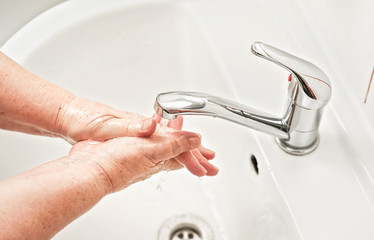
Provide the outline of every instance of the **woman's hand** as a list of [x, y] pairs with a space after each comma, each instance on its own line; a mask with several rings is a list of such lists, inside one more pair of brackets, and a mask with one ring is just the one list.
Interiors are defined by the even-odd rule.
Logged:
[[[217, 175], [219, 170], [207, 160], [212, 160], [215, 156], [214, 152], [200, 145], [198, 148], [191, 150], [180, 155], [176, 159], [180, 164], [184, 166], [193, 174], [197, 176], [202, 176], [206, 175], [209, 176], [213, 176]], [[170, 120], [167, 122], [167, 126], [162, 126], [159, 128], [165, 131], [181, 130], [183, 125], [183, 120], [182, 116], [178, 116], [175, 120]], [[161, 122], [162, 118], [158, 115], [156, 113], [153, 117], [158, 124], [162, 125]]]
[[[103, 141], [114, 138], [121, 137], [149, 137], [155, 132], [157, 125], [161, 119], [160, 117], [150, 118], [146, 118], [137, 114], [117, 110], [106, 105], [82, 98], [77, 97], [63, 88], [46, 81], [38, 76], [33, 74], [22, 67], [0, 52], [0, 104], [0, 128], [9, 130], [18, 131], [34, 134], [61, 137], [72, 143], [85, 140], [96, 140]], [[199, 148], [188, 151], [182, 154], [176, 158], [180, 164], [184, 165], [194, 174], [198, 176], [209, 175], [216, 175], [218, 171], [214, 166], [210, 165], [207, 159], [211, 159], [215, 156], [213, 152], [200, 146]], [[178, 130], [182, 128], [182, 121], [180, 117], [177, 120], [169, 122], [169, 127]]]
[[68, 91], [39, 77], [21, 66], [2, 53], [0, 53], [0, 128], [3, 129], [28, 133], [32, 134], [62, 137], [72, 143], [82, 140], [92, 139], [97, 140], [105, 140], [117, 137], [130, 136], [137, 136], [144, 137], [149, 136], [155, 131], [156, 125], [155, 121], [151, 119], [147, 119], [137, 114], [120, 111], [105, 105], [89, 100], [77, 97]]
[[147, 137], [153, 134], [156, 128], [156, 121], [151, 118], [146, 118], [138, 114], [134, 113], [117, 110], [109, 106], [83, 98], [75, 97], [74, 99], [60, 109], [56, 123], [59, 134], [63, 136], [66, 140], [72, 143], [83, 140], [106, 140], [118, 137]]
[[202, 149], [203, 154], [212, 155], [212, 152], [201, 147], [201, 136], [195, 133], [182, 131], [163, 131], [159, 129], [153, 135], [148, 138], [126, 137], [112, 139], [105, 142], [91, 141], [82, 141], [74, 145], [68, 157], [70, 159], [75, 159], [79, 161], [89, 161], [90, 164], [95, 164], [100, 174], [106, 179], [106, 183], [109, 192], [113, 192], [118, 191], [138, 181], [143, 180], [160, 171], [180, 169], [184, 166], [194, 174], [199, 176], [208, 175], [216, 175], [217, 169], [204, 158], [195, 156], [198, 148]]
[[[124, 188], [138, 181], [145, 179], [162, 170], [174, 170], [182, 167], [181, 163], [191, 171], [197, 173], [205, 173], [206, 169], [201, 172], [201, 164], [189, 156], [193, 154], [194, 149], [201, 148], [201, 136], [195, 133], [159, 128], [153, 135], [147, 138], [133, 137], [122, 137], [104, 141], [81, 141], [75, 144], [68, 156], [47, 163], [11, 178], [0, 182], [0, 239], [49, 239], [68, 224], [90, 209], [106, 195]], [[201, 150], [202, 154], [215, 155], [208, 150]], [[181, 120], [176, 119], [173, 124], [181, 126]], [[215, 174], [209, 170], [206, 175]]]
[[[149, 137], [156, 131], [157, 123], [160, 124], [161, 120], [160, 116], [154, 114], [153, 118], [146, 118], [134, 113], [124, 112], [117, 110], [105, 105], [81, 98], [76, 98], [62, 110], [58, 122], [62, 130], [61, 135], [65, 136], [70, 142], [74, 142], [88, 139], [93, 140], [105, 140], [120, 137]], [[214, 152], [201, 146], [197, 148], [187, 151], [174, 159], [179, 163], [178, 166], [180, 169], [183, 165], [193, 174], [197, 176], [202, 176], [206, 175], [213, 176], [218, 173], [218, 169], [207, 161], [214, 158]], [[183, 117], [179, 117], [175, 120], [169, 121], [167, 126], [162, 127], [157, 129], [157, 134], [161, 135], [167, 132], [178, 131], [182, 129], [183, 121]]]

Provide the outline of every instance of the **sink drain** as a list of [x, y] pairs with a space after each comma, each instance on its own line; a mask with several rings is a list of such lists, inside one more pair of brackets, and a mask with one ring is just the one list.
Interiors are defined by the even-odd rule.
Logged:
[[170, 239], [173, 240], [202, 240], [201, 236], [195, 229], [187, 228], [179, 228], [181, 229], [177, 229], [172, 235]]
[[207, 222], [200, 218], [196, 216], [192, 215], [180, 215], [169, 218], [162, 225], [159, 231], [158, 236], [158, 240], [214, 240], [213, 232]]

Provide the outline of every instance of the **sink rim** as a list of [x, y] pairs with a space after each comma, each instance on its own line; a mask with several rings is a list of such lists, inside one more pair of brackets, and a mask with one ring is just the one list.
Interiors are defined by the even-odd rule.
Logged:
[[[39, 28], [40, 21], [47, 21], [50, 23], [60, 19], [62, 15], [58, 15], [63, 11], [74, 20], [79, 19], [84, 16], [89, 16], [93, 12], [86, 12], [82, 16], [82, 9], [76, 4], [72, 5], [72, 1], [67, 1], [55, 7], [40, 15], [29, 23], [7, 41], [1, 48], [1, 50], [10, 55], [17, 61], [21, 62], [24, 60], [23, 56], [29, 56], [34, 49], [37, 49], [40, 43], [40, 39], [28, 39], [29, 41], [27, 46], [24, 45], [25, 41], [24, 40], [25, 36], [37, 36], [36, 32], [41, 34], [39, 38], [43, 38], [45, 30]], [[275, 158], [282, 158], [284, 157], [289, 159], [293, 157], [286, 157], [277, 150], [272, 150], [267, 146], [272, 144], [271, 141], [274, 141], [270, 137], [255, 133], [258, 138], [258, 144], [268, 153], [261, 152], [270, 158], [269, 163], [273, 169], [272, 170], [276, 177], [276, 181], [280, 181], [280, 193], [285, 194], [284, 198], [288, 199], [299, 193], [292, 193], [292, 189], [286, 194], [283, 189], [288, 187], [287, 183], [282, 183], [282, 179], [284, 179], [284, 175], [283, 170], [287, 173], [286, 167], [282, 167], [279, 165], [284, 163], [277, 163]], [[77, 0], [76, 2], [87, 4], [89, 2], [98, 9], [103, 6], [107, 7], [107, 11], [109, 11], [117, 6], [139, 6], [140, 4], [144, 4], [158, 2], [169, 2], [171, 1], [159, 0], [140, 0], [140, 2], [133, 0], [124, 2], [119, 0], [114, 0], [110, 6], [104, 1], [93, 1]], [[301, 159], [294, 159], [295, 162], [300, 160], [306, 162], [317, 156], [319, 157], [323, 157], [320, 151], [318, 151]], [[64, 19], [64, 21], [58, 21], [51, 25], [55, 26], [59, 24], [67, 28], [71, 23], [69, 19]], [[328, 106], [326, 110], [331, 111], [332, 107]], [[327, 129], [322, 127], [320, 131], [324, 131]], [[299, 207], [296, 211], [300, 213], [301, 209]], [[288, 160], [289, 164], [292, 165], [292, 160]], [[76, 12], [71, 12], [72, 8], [76, 10]], [[313, 182], [306, 186], [313, 186]], [[47, 31], [48, 35], [52, 33]]]

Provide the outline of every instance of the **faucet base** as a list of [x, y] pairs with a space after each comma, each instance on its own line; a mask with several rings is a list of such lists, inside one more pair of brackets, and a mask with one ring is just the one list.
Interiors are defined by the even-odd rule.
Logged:
[[299, 156], [308, 154], [312, 152], [318, 147], [320, 140], [318, 135], [315, 141], [310, 145], [306, 147], [301, 148], [297, 148], [290, 146], [285, 143], [280, 139], [279, 138], [275, 138], [276, 141], [282, 150], [289, 154]]

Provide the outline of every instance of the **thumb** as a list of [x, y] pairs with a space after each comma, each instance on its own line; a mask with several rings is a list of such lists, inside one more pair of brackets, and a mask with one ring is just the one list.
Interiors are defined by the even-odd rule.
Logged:
[[156, 121], [152, 118], [148, 118], [144, 119], [138, 119], [130, 120], [127, 124], [124, 137], [125, 136], [134, 137], [148, 137], [152, 135], [155, 132], [157, 125]]
[[101, 126], [97, 129], [95, 131], [94, 135], [102, 140], [112, 139], [118, 137], [148, 137], [152, 135], [156, 129], [157, 124], [154, 119], [150, 118], [144, 119], [128, 119], [114, 118], [101, 124]]
[[168, 160], [177, 156], [187, 151], [191, 150], [200, 146], [201, 142], [201, 136], [195, 133], [183, 131], [179, 131], [175, 132], [167, 133], [165, 135], [157, 137], [150, 138], [151, 145], [144, 145], [143, 153], [149, 158], [157, 162], [162, 161]]

